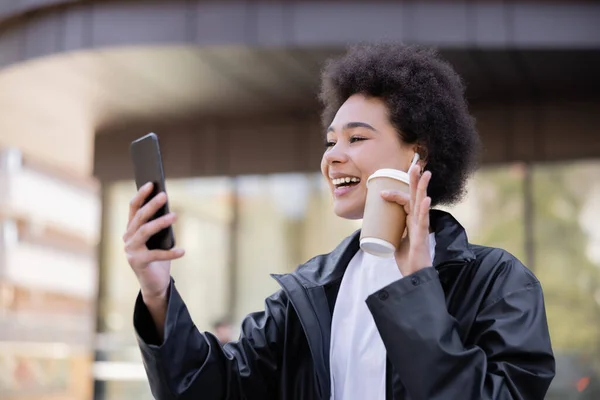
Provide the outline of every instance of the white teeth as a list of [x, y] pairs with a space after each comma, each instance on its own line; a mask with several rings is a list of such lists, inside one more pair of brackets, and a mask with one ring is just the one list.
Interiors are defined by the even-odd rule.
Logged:
[[332, 179], [332, 183], [335, 185], [341, 185], [347, 183], [356, 183], [360, 182], [360, 179], [355, 177], [343, 177], [345, 178], [340, 178]]

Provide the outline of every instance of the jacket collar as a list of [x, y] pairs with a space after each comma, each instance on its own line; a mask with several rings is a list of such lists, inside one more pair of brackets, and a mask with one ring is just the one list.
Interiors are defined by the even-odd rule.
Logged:
[[449, 213], [439, 210], [430, 210], [430, 225], [433, 229], [436, 241], [434, 267], [438, 268], [443, 266], [468, 263], [475, 259], [475, 255], [472, 250], [465, 230], [461, 224]]
[[[433, 229], [436, 241], [435, 256], [433, 264], [436, 269], [443, 266], [462, 265], [476, 259], [468, 240], [466, 231], [452, 215], [440, 210], [430, 210], [430, 225]], [[341, 242], [331, 253], [315, 257], [299, 267], [294, 273], [306, 288], [327, 285], [342, 278], [346, 268], [349, 263], [359, 249], [360, 229]]]

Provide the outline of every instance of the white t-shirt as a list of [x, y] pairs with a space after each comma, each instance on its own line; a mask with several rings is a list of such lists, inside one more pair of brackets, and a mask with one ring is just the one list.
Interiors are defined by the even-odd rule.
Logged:
[[[331, 386], [331, 400], [386, 400], [386, 350], [371, 314], [365, 302], [368, 296], [397, 280], [403, 278], [394, 258], [379, 258], [359, 250], [349, 264], [341, 282], [333, 314], [330, 354]], [[430, 234], [430, 246], [433, 260], [435, 245], [434, 234]]]

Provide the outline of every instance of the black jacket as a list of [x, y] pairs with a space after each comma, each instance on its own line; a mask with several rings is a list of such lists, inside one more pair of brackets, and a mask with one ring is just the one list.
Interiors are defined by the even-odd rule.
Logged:
[[[419, 400], [543, 399], [556, 370], [550, 341], [541, 285], [534, 275], [507, 251], [469, 244], [464, 229], [451, 215], [440, 211], [431, 211], [431, 224], [435, 232], [436, 246], [434, 265], [397, 281], [369, 296], [366, 301], [387, 350], [387, 398]], [[289, 274], [272, 276], [281, 284], [281, 290], [265, 300], [265, 311], [249, 314], [243, 321], [239, 340], [221, 347], [213, 335], [199, 332], [193, 323], [182, 299], [172, 282], [166, 320], [164, 341], [159, 347], [155, 327], [140, 296], [135, 304], [134, 323], [153, 395], [159, 400], [174, 399], [330, 399], [329, 350], [333, 307], [345, 268], [358, 249], [358, 232], [345, 240], [330, 254], [316, 257]]]

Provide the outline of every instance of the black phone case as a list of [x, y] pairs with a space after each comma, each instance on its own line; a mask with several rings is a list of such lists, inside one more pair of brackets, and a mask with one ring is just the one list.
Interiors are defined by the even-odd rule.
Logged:
[[[133, 164], [135, 180], [137, 189], [149, 182], [153, 182], [153, 189], [150, 195], [145, 199], [144, 205], [159, 193], [166, 190], [162, 160], [158, 138], [156, 134], [151, 133], [132, 142], [130, 146], [130, 153]], [[166, 250], [172, 249], [175, 245], [175, 237], [171, 226], [160, 231], [151, 237], [146, 244], [149, 250], [161, 249]], [[150, 219], [151, 221], [169, 213], [168, 201], [164, 206], [160, 208]]]

